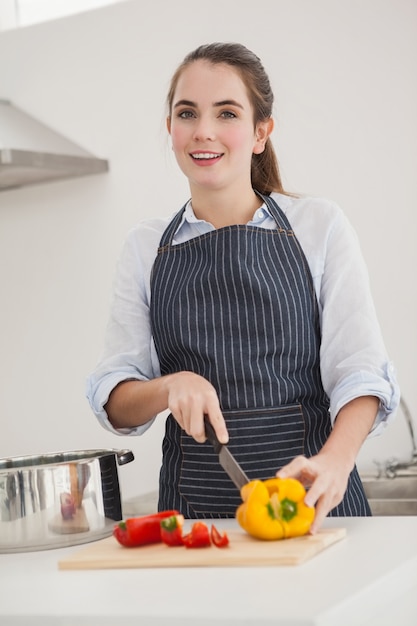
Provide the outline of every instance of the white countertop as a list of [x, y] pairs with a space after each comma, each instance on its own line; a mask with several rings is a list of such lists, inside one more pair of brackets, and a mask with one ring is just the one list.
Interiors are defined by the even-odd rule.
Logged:
[[[417, 517], [398, 517], [350, 518], [327, 519], [323, 527], [347, 527], [347, 537], [302, 565], [273, 567], [143, 569], [70, 571], [58, 569], [58, 562], [84, 546], [35, 552], [0, 555], [0, 626], [132, 626], [260, 626], [264, 625], [295, 626], [414, 626], [417, 622]], [[236, 527], [234, 520], [222, 520], [221, 529]]]

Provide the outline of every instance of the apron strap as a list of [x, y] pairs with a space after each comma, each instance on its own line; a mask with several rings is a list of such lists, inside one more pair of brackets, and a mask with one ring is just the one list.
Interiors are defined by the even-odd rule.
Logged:
[[254, 190], [257, 195], [264, 201], [276, 223], [279, 230], [283, 230], [287, 231], [287, 234], [293, 234], [293, 231], [287, 217], [284, 212], [279, 206], [273, 198], [268, 195], [262, 194]]
[[173, 244], [171, 243], [179, 227], [182, 220], [183, 215], [188, 202], [178, 212], [171, 221], [162, 236], [159, 245], [158, 254], [165, 246]]

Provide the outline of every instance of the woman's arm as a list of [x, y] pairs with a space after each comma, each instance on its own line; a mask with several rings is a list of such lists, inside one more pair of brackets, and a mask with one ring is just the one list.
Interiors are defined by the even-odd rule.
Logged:
[[353, 470], [356, 458], [362, 444], [373, 426], [379, 405], [379, 399], [373, 396], [364, 396], [355, 399], [346, 404], [339, 412], [335, 421], [333, 429], [327, 441], [318, 454], [310, 458], [300, 456], [296, 458], [276, 473], [278, 477], [296, 477], [309, 489], [304, 502], [310, 506], [316, 506], [316, 514], [314, 522], [311, 528], [311, 532], [316, 532], [331, 509], [340, 503], [345, 493], [350, 472]]
[[[127, 403], [132, 391], [143, 382], [150, 383], [160, 375], [159, 363], [152, 344], [149, 310], [150, 292], [150, 273], [157, 252], [158, 242], [167, 223], [156, 220], [140, 224], [128, 233], [118, 259], [113, 285], [113, 293], [103, 350], [100, 360], [87, 380], [87, 397], [93, 410], [102, 426], [114, 432], [114, 427], [105, 409], [111, 407], [113, 402], [110, 397], [115, 389], [122, 403]], [[140, 434], [145, 431], [157, 414], [149, 412], [159, 393], [152, 394], [153, 387], [151, 384], [149, 397], [145, 397], [144, 403], [140, 401], [134, 415], [126, 415], [126, 431], [117, 430], [119, 434], [130, 434], [127, 429], [132, 425], [131, 433]], [[121, 423], [120, 416], [115, 415], [114, 425]], [[126, 382], [135, 380], [135, 384]]]
[[333, 423], [341, 408], [354, 398], [371, 395], [379, 398], [378, 414], [372, 429], [372, 436], [380, 433], [392, 419], [398, 406], [400, 394], [394, 368], [387, 353], [373, 302], [368, 272], [357, 234], [344, 213], [335, 203], [323, 198], [302, 198], [295, 200], [282, 199], [295, 233], [305, 253], [313, 278], [319, 309], [321, 329], [321, 372], [323, 387], [330, 400], [330, 416]]
[[208, 415], [219, 439], [223, 443], [227, 443], [228, 435], [225, 422], [221, 411], [217, 394], [213, 386], [205, 379], [199, 375], [187, 371], [183, 371], [146, 381], [131, 380], [122, 382], [113, 389], [105, 406], [106, 411], [111, 424], [117, 429], [134, 427], [145, 424], [156, 414], [168, 409], [184, 431], [198, 441], [202, 442], [206, 439], [204, 429], [204, 414]]
[[340, 211], [335, 217], [327, 239], [324, 268], [319, 296], [321, 311], [321, 370], [323, 385], [330, 400], [330, 414], [333, 421], [352, 398], [373, 395], [379, 399], [377, 418], [374, 425], [386, 422], [397, 406], [399, 399], [399, 394], [394, 372], [385, 347], [372, 296], [368, 272], [360, 247], [358, 237], [344, 214]]

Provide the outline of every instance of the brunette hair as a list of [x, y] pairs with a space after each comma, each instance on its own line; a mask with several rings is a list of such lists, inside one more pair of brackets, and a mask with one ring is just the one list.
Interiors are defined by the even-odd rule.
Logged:
[[[235, 43], [212, 43], [200, 46], [186, 56], [172, 77], [167, 97], [167, 103], [169, 115], [171, 114], [174, 95], [178, 81], [184, 69], [195, 61], [204, 60], [214, 64], [226, 64], [236, 69], [245, 85], [254, 111], [254, 124], [271, 119], [274, 99], [269, 79], [260, 59], [251, 51], [241, 44]], [[251, 176], [252, 187], [261, 193], [268, 194], [274, 191], [286, 193], [283, 187], [276, 154], [270, 138], [268, 136], [263, 153], [252, 155]]]

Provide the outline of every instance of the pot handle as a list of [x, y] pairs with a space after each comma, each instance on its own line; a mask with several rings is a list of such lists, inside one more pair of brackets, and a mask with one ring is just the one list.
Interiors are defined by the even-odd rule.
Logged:
[[134, 455], [132, 451], [127, 449], [122, 449], [124, 450], [119, 450], [115, 451], [117, 456], [117, 460], [119, 465], [123, 465], [128, 463], [134, 460]]

